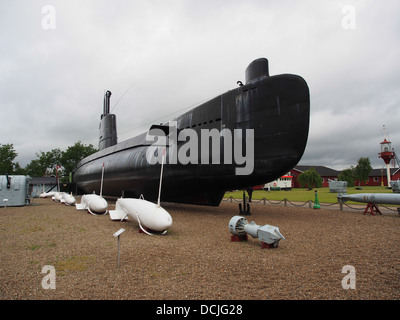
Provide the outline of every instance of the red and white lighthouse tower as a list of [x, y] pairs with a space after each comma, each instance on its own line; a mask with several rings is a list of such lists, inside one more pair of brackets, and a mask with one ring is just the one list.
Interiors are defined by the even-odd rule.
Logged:
[[386, 135], [386, 129], [384, 125], [383, 131], [384, 129], [385, 136], [384, 141], [380, 142], [381, 148], [381, 152], [379, 153], [379, 157], [383, 159], [386, 165], [387, 173], [387, 179], [388, 187], [390, 187], [390, 163], [392, 159], [395, 159], [395, 154], [391, 146], [391, 142], [387, 140]]

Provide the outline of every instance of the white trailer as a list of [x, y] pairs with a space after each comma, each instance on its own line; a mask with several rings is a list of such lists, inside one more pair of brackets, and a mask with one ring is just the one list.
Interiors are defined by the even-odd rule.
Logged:
[[292, 176], [289, 174], [287, 174], [275, 180], [264, 185], [264, 189], [267, 190], [291, 190], [292, 186], [292, 182], [293, 176]]

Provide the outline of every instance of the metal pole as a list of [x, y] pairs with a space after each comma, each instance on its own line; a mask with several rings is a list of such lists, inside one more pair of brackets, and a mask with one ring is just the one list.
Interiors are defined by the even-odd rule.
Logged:
[[120, 236], [118, 236], [118, 262], [117, 267], [121, 266], [120, 265]]
[[391, 187], [390, 182], [391, 182], [390, 173], [390, 163], [388, 163], [387, 165], [386, 163], [387, 177], [387, 186], [390, 187]]
[[104, 174], [104, 163], [103, 161], [102, 171], [101, 180], [100, 193], [100, 197], [102, 197], [103, 182]]
[[164, 147], [163, 151], [161, 167], [161, 172], [160, 176], [159, 189], [157, 205], [159, 208], [160, 204], [160, 200], [161, 190], [162, 183], [163, 169], [165, 153], [165, 149]]
[[121, 228], [121, 229], [117, 231], [117, 232], [113, 234], [113, 236], [118, 238], [118, 254], [117, 267], [121, 266], [120, 265], [120, 236], [124, 231], [125, 233], [125, 229]]

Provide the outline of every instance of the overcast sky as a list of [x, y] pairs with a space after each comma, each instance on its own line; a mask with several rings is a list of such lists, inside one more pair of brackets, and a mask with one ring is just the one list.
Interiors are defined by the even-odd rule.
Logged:
[[238, 80], [244, 81], [244, 71], [250, 62], [261, 57], [268, 58], [271, 75], [290, 73], [302, 76], [309, 84], [311, 103], [310, 131], [306, 151], [299, 164], [306, 165], [323, 165], [336, 169], [344, 169], [356, 164], [359, 157], [369, 157], [374, 168], [383, 168], [383, 161], [377, 157], [383, 137], [382, 126], [386, 125], [394, 150], [400, 149], [400, 0], [332, 1], [325, 0], [293, 1], [242, 0], [182, 1], [91, 0], [77, 1], [1, 0], [0, 5], [0, 101], [1, 111], [0, 144], [12, 143], [19, 156], [15, 159], [23, 167], [36, 157], [34, 153], [58, 148], [64, 150], [78, 141], [98, 147], [98, 128], [105, 90], [112, 91], [111, 108], [117, 117], [118, 140], [122, 141], [147, 130], [151, 123], [169, 120], [193, 106], [235, 88]]

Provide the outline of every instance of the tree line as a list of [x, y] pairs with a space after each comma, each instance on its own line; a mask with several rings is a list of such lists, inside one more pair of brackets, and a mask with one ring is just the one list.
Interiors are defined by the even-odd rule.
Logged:
[[55, 175], [64, 176], [68, 176], [82, 159], [92, 154], [97, 151], [91, 144], [85, 145], [78, 141], [73, 146], [69, 146], [66, 150], [62, 151], [61, 149], [56, 148], [46, 152], [40, 151], [36, 153], [36, 159], [32, 160], [23, 168], [20, 165], [15, 159], [18, 155], [13, 145], [14, 144], [0, 144], [0, 175], [28, 175], [32, 177], [39, 177]]
[[[371, 163], [369, 157], [363, 158], [363, 157], [359, 159], [356, 167], [351, 166], [351, 167], [342, 171], [338, 176], [339, 181], [348, 181], [348, 187], [353, 187], [358, 180], [359, 186], [361, 182], [366, 182], [372, 169]], [[322, 177], [316, 172], [314, 168], [305, 171], [298, 176], [298, 181], [302, 187], [314, 188], [318, 188], [322, 186]]]

